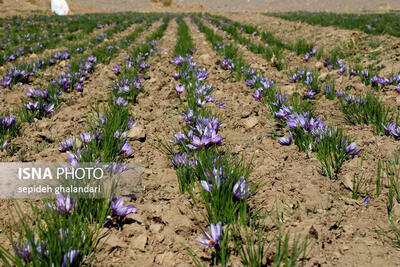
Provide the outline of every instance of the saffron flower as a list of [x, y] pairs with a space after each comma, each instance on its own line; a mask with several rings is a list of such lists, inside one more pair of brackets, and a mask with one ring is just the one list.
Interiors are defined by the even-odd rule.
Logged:
[[263, 98], [264, 94], [263, 96], [263, 91], [259, 89], [256, 89], [254, 94], [252, 94], [252, 97], [257, 101], [259, 101]]
[[351, 143], [345, 147], [346, 154], [349, 154], [354, 156], [359, 154], [361, 153], [361, 149], [356, 150], [357, 146], [355, 142], [353, 142]]
[[176, 92], [179, 94], [183, 93], [185, 90], [185, 85], [181, 85], [180, 87], [180, 85], [176, 85], [175, 88]]
[[292, 135], [289, 131], [289, 135], [288, 138], [282, 137], [281, 139], [280, 137], [279, 144], [287, 146], [291, 145], [292, 141]]
[[134, 152], [133, 151], [130, 144], [126, 142], [122, 145], [122, 146], [120, 150], [120, 153], [124, 155], [130, 155]]
[[118, 63], [117, 65], [112, 67], [112, 71], [116, 74], [118, 75], [120, 72], [120, 66]]
[[71, 202], [70, 193], [67, 193], [69, 194], [65, 197], [61, 194], [57, 194], [57, 200], [56, 198], [57, 206], [47, 203], [47, 207], [51, 210], [57, 210], [58, 214], [62, 213], [63, 212], [69, 214], [71, 213], [76, 204], [76, 198], [74, 198]]
[[65, 255], [64, 254], [62, 265], [61, 263], [61, 267], [73, 266], [72, 265], [75, 259], [79, 254], [79, 250], [73, 250], [71, 247]]
[[314, 98], [315, 94], [316, 93], [311, 90], [307, 90], [305, 94], [306, 97], [310, 98]]
[[238, 199], [242, 199], [242, 200], [249, 197], [250, 195], [250, 191], [243, 176], [234, 184], [233, 189], [234, 196]]
[[2, 151], [7, 147], [9, 143], [8, 144], [8, 140], [5, 140], [1, 148], [0, 147], [0, 151]]
[[68, 150], [72, 149], [74, 144], [76, 140], [75, 136], [73, 136], [72, 140], [65, 140], [64, 142], [60, 142], [59, 144], [60, 146], [59, 151], [62, 152], [66, 152]]
[[115, 193], [112, 197], [111, 202], [111, 208], [112, 216], [117, 217], [124, 217], [132, 213], [136, 212], [136, 207], [132, 205], [128, 205], [124, 207], [123, 206], [123, 197], [120, 197], [117, 201], [115, 195]]
[[126, 100], [122, 97], [118, 97], [117, 99], [114, 99], [115, 104], [116, 104], [120, 106], [126, 106], [128, 105], [128, 101]]
[[203, 231], [202, 235], [203, 233], [204, 238], [196, 238], [195, 240], [200, 243], [206, 246], [207, 248], [214, 247], [217, 245], [221, 238], [222, 234], [222, 224], [223, 223], [219, 222], [215, 225], [213, 224], [212, 223], [210, 227], [211, 231], [211, 234], [208, 233]]

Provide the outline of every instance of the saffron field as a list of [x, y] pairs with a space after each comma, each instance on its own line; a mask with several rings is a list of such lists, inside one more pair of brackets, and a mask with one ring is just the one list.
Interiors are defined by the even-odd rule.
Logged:
[[397, 266], [400, 259], [399, 107], [400, 79], [400, 28], [397, 13], [360, 15], [315, 13], [229, 14], [190, 13], [182, 14], [125, 12], [121, 13], [76, 15], [64, 17], [37, 15], [0, 19], [0, 157], [2, 162], [56, 162], [78, 167], [85, 163], [106, 164], [115, 173], [123, 173], [129, 164], [138, 164], [142, 172], [141, 189], [124, 196], [112, 191], [83, 198], [76, 194], [57, 194], [54, 199], [1, 199], [0, 259], [5, 266], [198, 266]]

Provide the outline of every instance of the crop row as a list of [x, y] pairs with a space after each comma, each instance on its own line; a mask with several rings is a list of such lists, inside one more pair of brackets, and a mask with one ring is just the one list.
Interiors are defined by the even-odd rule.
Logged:
[[[130, 19], [123, 21], [87, 41], [80, 43], [71, 42], [63, 45], [68, 48], [66, 50], [57, 52], [52, 55], [26, 63], [20, 63], [13, 66], [8, 69], [7, 73], [1, 82], [2, 86], [12, 88], [12, 85], [28, 83], [31, 79], [29, 78], [40, 74], [38, 70], [43, 71], [48, 67], [54, 65], [57, 61], [66, 60], [77, 55], [89, 52], [97, 45], [101, 44], [104, 40], [108, 39], [129, 27], [133, 23], [138, 22], [137, 18]], [[111, 45], [107, 48], [111, 50], [115, 49], [119, 49], [119, 46], [115, 47]], [[129, 40], [125, 41], [129, 43]]]
[[400, 35], [400, 25], [399, 21], [400, 15], [397, 13], [373, 14], [340, 14], [320, 12], [290, 12], [286, 13], [269, 13], [265, 15], [273, 16], [296, 22], [305, 22], [313, 25], [330, 26], [334, 26], [345, 29], [362, 31], [368, 34], [373, 34], [378, 35], [387, 34], [399, 37]]
[[67, 41], [77, 41], [81, 39], [82, 35], [89, 33], [95, 28], [101, 28], [119, 21], [123, 21], [123, 19], [128, 19], [135, 15], [134, 13], [127, 14], [105, 15], [77, 16], [68, 20], [68, 21], [64, 18], [62, 23], [56, 24], [52, 22], [45, 23], [34, 28], [30, 27], [19, 27], [6, 34], [2, 39], [2, 44], [0, 47], [0, 65], [2, 65], [8, 61], [13, 61], [22, 56], [34, 53], [38, 53], [46, 49], [53, 49]]

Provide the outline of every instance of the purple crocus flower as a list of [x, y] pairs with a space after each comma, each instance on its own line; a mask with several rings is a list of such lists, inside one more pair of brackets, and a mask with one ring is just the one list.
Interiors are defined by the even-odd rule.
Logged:
[[186, 166], [187, 156], [186, 152], [184, 152], [181, 154], [175, 153], [174, 156], [174, 160], [172, 160], [173, 165], [176, 167], [182, 166]]
[[57, 206], [47, 203], [47, 207], [51, 210], [57, 210], [58, 214], [62, 213], [63, 212], [67, 214], [70, 214], [75, 206], [77, 201], [75, 197], [72, 201], [71, 203], [70, 194], [69, 192], [68, 194], [65, 198], [62, 194], [57, 194], [57, 200], [56, 198], [57, 204]]
[[10, 127], [16, 123], [15, 117], [11, 112], [9, 116], [6, 116], [2, 118], [0, 116], [0, 123], [4, 125], [4, 126], [9, 128]]
[[120, 197], [116, 202], [116, 199], [115, 194], [114, 194], [111, 199], [111, 202], [112, 216], [116, 217], [114, 216], [124, 217], [132, 213], [136, 212], [136, 207], [132, 205], [128, 205], [124, 207], [123, 206], [123, 197]]
[[70, 162], [73, 167], [79, 167], [79, 163], [78, 162], [82, 157], [81, 153], [79, 148], [78, 147], [77, 154], [76, 156], [73, 152], [69, 151], [66, 151], [67, 155], [68, 153], [69, 158], [65, 159], [69, 162]]
[[215, 130], [212, 130], [210, 138], [210, 141], [208, 141], [212, 144], [218, 144], [222, 143], [222, 137], [219, 133], [218, 135]]
[[119, 74], [120, 72], [120, 66], [118, 63], [116, 66], [112, 67], [112, 71], [116, 74]]
[[120, 150], [120, 153], [124, 155], [129, 155], [133, 154], [133, 149], [132, 149], [130, 144], [126, 142], [122, 145], [122, 146]]
[[48, 60], [49, 64], [50, 65], [54, 65], [56, 63], [55, 59], [51, 58]]
[[198, 150], [198, 149], [207, 145], [210, 143], [210, 139], [205, 135], [202, 136], [201, 139], [198, 137], [194, 135], [192, 139], [192, 141], [193, 145], [189, 144], [187, 144], [187, 147], [193, 150]]
[[305, 94], [306, 97], [310, 98], [314, 98], [315, 94], [315, 92], [314, 92], [310, 89], [311, 90], [307, 90]]
[[289, 131], [289, 135], [288, 138], [283, 137], [281, 138], [280, 139], [278, 143], [282, 145], [288, 146], [291, 145], [292, 139], [292, 135]]
[[126, 100], [122, 97], [118, 97], [117, 99], [114, 99], [114, 102], [118, 105], [123, 106], [127, 106], [128, 104], [128, 100]]
[[88, 132], [81, 134], [80, 137], [82, 141], [84, 144], [88, 144], [91, 143], [92, 139], [92, 135]]
[[398, 94], [399, 92], [400, 94], [400, 82], [395, 88]]
[[81, 92], [83, 91], [83, 87], [81, 83], [77, 83], [75, 86], [75, 90]]
[[355, 142], [353, 142], [351, 143], [345, 147], [346, 154], [349, 154], [354, 156], [359, 154], [361, 153], [361, 149], [357, 150], [356, 151], [357, 146]]
[[11, 75], [6, 75], [4, 79], [2, 80], [1, 84], [3, 87], [7, 87], [11, 84], [12, 80], [12, 79]]
[[189, 109], [188, 108], [188, 113], [187, 115], [183, 113], [182, 112], [181, 116], [186, 123], [187, 121], [187, 123], [192, 121], [194, 114], [193, 110]]
[[61, 267], [73, 266], [72, 265], [75, 259], [79, 254], [80, 251], [78, 250], [73, 250], [71, 247], [65, 255], [64, 254], [62, 265], [61, 263]]
[[26, 104], [25, 105], [28, 110], [38, 110], [39, 108], [39, 104], [38, 100], [37, 102], [30, 102], [32, 101], [29, 102]]
[[[32, 251], [33, 247], [31, 242], [30, 241], [26, 241], [26, 242], [24, 245], [20, 243], [18, 245], [16, 244], [13, 246], [15, 253], [26, 262], [28, 262], [32, 260]], [[42, 245], [36, 240], [34, 240], [34, 243], [36, 247], [36, 251], [40, 254], [42, 254]]]
[[400, 127], [398, 127], [396, 123], [392, 122], [390, 123], [386, 126], [382, 123], [382, 126], [387, 133], [392, 136], [396, 138], [400, 137]]
[[64, 60], [69, 59], [71, 54], [69, 52], [65, 52], [62, 56], [62, 57]]
[[49, 114], [53, 113], [54, 111], [54, 109], [55, 105], [53, 104], [49, 104], [49, 105], [46, 103], [44, 103], [43, 106], [44, 111]]
[[3, 144], [0, 149], [0, 151], [2, 151], [7, 147], [9, 143], [8, 144], [8, 140], [5, 140], [3, 143]]
[[62, 152], [66, 152], [68, 150], [72, 149], [74, 144], [76, 141], [75, 135], [74, 137], [73, 135], [72, 140], [65, 140], [64, 142], [60, 142], [59, 144], [60, 146], [59, 151]]
[[25, 261], [30, 261], [31, 254], [32, 248], [31, 244], [28, 240], [25, 245], [19, 245], [15, 244], [14, 246], [14, 250], [17, 255]]
[[364, 201], [363, 200], [364, 204], [369, 205], [370, 201], [370, 197], [366, 197]]
[[242, 200], [249, 197], [250, 195], [250, 191], [243, 176], [234, 184], [233, 188], [233, 192], [234, 196], [238, 199], [242, 199]]
[[358, 73], [356, 70], [352, 69], [350, 71], [350, 76], [356, 76]]
[[177, 80], [181, 77], [180, 73], [174, 73], [173, 76], [174, 79]]
[[208, 233], [204, 231], [203, 232], [204, 239], [202, 238], [196, 238], [195, 240], [200, 243], [206, 246], [207, 248], [214, 247], [217, 245], [220, 240], [222, 236], [222, 224], [223, 223], [219, 222], [215, 225], [213, 224], [212, 223], [210, 227], [211, 229], [211, 234]]
[[264, 95], [262, 90], [260, 89], [256, 89], [254, 94], [252, 94], [252, 96], [256, 101], [260, 101], [263, 97]]
[[218, 104], [219, 108], [222, 109], [226, 109], [226, 104], [223, 102], [222, 102]]
[[175, 88], [176, 92], [179, 94], [183, 93], [185, 90], [185, 85], [181, 85], [180, 87], [180, 85], [176, 85]]

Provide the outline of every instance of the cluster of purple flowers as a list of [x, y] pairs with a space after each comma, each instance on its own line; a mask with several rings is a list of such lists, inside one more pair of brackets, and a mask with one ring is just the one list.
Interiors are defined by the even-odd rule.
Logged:
[[112, 45], [106, 47], [108, 48], [105, 48], [109, 51], [113, 51], [114, 50], [118, 51], [120, 49], [119, 46], [110, 46]]
[[[8, 116], [0, 117], [0, 135], [1, 135], [5, 136], [9, 131], [16, 127], [17, 121], [16, 123], [16, 118], [12, 113]], [[9, 141], [6, 139], [7, 140], [2, 140], [0, 139], [1, 140], [0, 145], [0, 151], [2, 151], [9, 145]]]
[[392, 122], [385, 125], [382, 122], [382, 127], [383, 127], [386, 133], [387, 134], [391, 136], [392, 136], [397, 139], [400, 138], [400, 126], [395, 123], [396, 122]]
[[[15, 254], [19, 257], [24, 260], [25, 263], [30, 263], [33, 259], [33, 250], [35, 246], [36, 250], [36, 254], [39, 258], [50, 255], [49, 254], [49, 250], [47, 249], [47, 245], [42, 242], [40, 242], [36, 240], [34, 240], [34, 245], [29, 241], [26, 241], [25, 244], [14, 244], [14, 248]], [[78, 256], [80, 251], [75, 249], [69, 248], [67, 252], [64, 254], [63, 259], [60, 266], [62, 267], [73, 266], [73, 264], [75, 260]], [[62, 229], [60, 229], [60, 233], [63, 234]], [[61, 237], [61, 242], [62, 240], [62, 235]]]
[[68, 52], [63, 52], [65, 53], [60, 52], [56, 52], [53, 56], [54, 59], [61, 60], [59, 59], [65, 60], [70, 58], [71, 54]]
[[49, 95], [48, 90], [49, 89], [45, 89], [44, 91], [37, 89], [28, 88], [28, 93], [25, 94], [31, 99], [29, 102], [25, 103], [25, 108], [29, 111], [36, 114], [38, 117], [43, 116], [47, 114], [52, 114], [54, 111], [55, 106], [53, 97]]
[[96, 64], [97, 64], [97, 58], [93, 56], [89, 56], [85, 61], [80, 64], [80, 68], [77, 72], [73, 73], [68, 72], [68, 73], [63, 72], [56, 78], [52, 80], [52, 84], [56, 84], [61, 90], [62, 91], [66, 91], [70, 90], [73, 86], [76, 91], [82, 91], [83, 89], [83, 83], [86, 79], [86, 78], [89, 74], [94, 72]]
[[170, 141], [176, 144], [184, 143], [188, 148], [192, 150], [196, 150], [213, 145], [219, 145], [223, 143], [222, 135], [218, 134], [218, 129], [223, 125], [218, 122], [218, 118], [214, 117], [205, 117], [198, 115], [194, 115], [192, 110], [189, 109], [187, 114], [182, 113], [182, 117], [189, 126], [190, 130], [187, 134], [181, 133], [181, 132], [175, 135], [175, 140]]
[[49, 203], [46, 204], [46, 206], [49, 210], [53, 210], [58, 212], [58, 214], [64, 214], [68, 215], [71, 214], [72, 211], [76, 204], [76, 198], [74, 198], [71, 202], [70, 194], [68, 193], [69, 194], [65, 197], [61, 194], [57, 194], [57, 196], [56, 201], [57, 205], [53, 205]]
[[19, 244], [14, 244], [13, 247], [14, 250], [16, 255], [25, 261], [26, 263], [32, 261], [33, 253], [33, 249], [36, 248], [36, 253], [39, 257], [43, 256], [48, 255], [49, 251], [46, 249], [46, 245], [43, 244], [43, 242], [39, 242], [38, 240], [34, 239], [33, 244], [29, 241], [26, 241], [23, 245], [20, 241]]
[[107, 34], [103, 33], [100, 33], [99, 35], [94, 38], [94, 42], [96, 43], [100, 43], [101, 42], [106, 38], [107, 38]]
[[345, 100], [346, 102], [351, 103], [357, 103], [361, 105], [363, 105], [365, 102], [363, 98], [360, 98], [353, 96], [345, 94], [340, 90], [338, 90], [337, 93], [336, 92], [338, 98], [341, 98]]
[[274, 85], [274, 81], [271, 80], [259, 74], [253, 69], [247, 69], [243, 67], [242, 66], [241, 72], [245, 75], [246, 79], [246, 80], [245, 84], [251, 88], [255, 88], [255, 91], [252, 95], [255, 100], [260, 101], [264, 96], [264, 92], [269, 89], [271, 89]]
[[9, 129], [15, 126], [16, 124], [16, 118], [12, 113], [8, 116], [0, 117], [0, 130], [4, 129], [5, 130]]
[[311, 51], [306, 53], [304, 56], [304, 60], [307, 61], [309, 60], [311, 56], [315, 55], [317, 51], [317, 49], [315, 46]]
[[132, 90], [135, 88], [136, 89], [140, 89], [141, 87], [141, 79], [138, 75], [133, 82], [131, 81], [130, 81], [128, 77], [124, 77], [115, 83], [112, 88], [112, 91], [119, 94], [127, 94]]
[[128, 65], [126, 65], [130, 68], [138, 68], [139, 72], [139, 73], [143, 73], [145, 70], [146, 69], [150, 67], [150, 65], [146, 62], [145, 61], [149, 54], [148, 52], [144, 54], [141, 53], [135, 58], [130, 57], [132, 56], [128, 56], [124, 59], [128, 61]]
[[[212, 176], [209, 171], [204, 172], [207, 178], [208, 176], [208, 181], [201, 180], [201, 183], [203, 190], [210, 193], [214, 190], [220, 190], [224, 183], [226, 183], [229, 179], [229, 181], [233, 180], [233, 185], [232, 189], [234, 197], [239, 200], [246, 199], [250, 197], [250, 190], [243, 176], [238, 179], [234, 179], [233, 177], [226, 177], [225, 172], [222, 168], [217, 169], [214, 166]], [[217, 186], [214, 189], [213, 185]]]
[[235, 64], [232, 59], [227, 59], [225, 56], [224, 59], [221, 63], [222, 68], [226, 70], [234, 70], [235, 68]]
[[[104, 139], [103, 134], [105, 131], [105, 126], [108, 122], [108, 118], [101, 114], [100, 114], [97, 122], [96, 120], [95, 129], [91, 132], [87, 132], [80, 135], [80, 140], [82, 141], [82, 145], [80, 147], [76, 147], [76, 138], [74, 135], [71, 140], [66, 140], [58, 144], [60, 145], [59, 152], [66, 152], [68, 155], [67, 161], [71, 163], [72, 166], [79, 166], [79, 162], [81, 161], [83, 153], [93, 155], [91, 154], [96, 152], [91, 150], [93, 148], [92, 144], [95, 144], [96, 146], [100, 146]], [[127, 141], [127, 132], [117, 129], [114, 135], [118, 149], [119, 154], [123, 156], [129, 156], [133, 154], [133, 150], [131, 146]], [[136, 125], [136, 122], [131, 120], [131, 118], [129, 118], [126, 124], [123, 128], [129, 130]], [[100, 161], [99, 157], [96, 161]]]
[[[335, 63], [338, 67], [339, 69], [337, 73], [342, 76], [349, 68], [349, 75], [352, 76], [359, 76], [367, 80], [374, 86], [379, 85], [384, 86], [396, 84], [399, 88], [396, 87], [396, 91], [400, 91], [400, 86], [398, 86], [400, 83], [400, 74], [397, 74], [392, 77], [387, 78], [383, 77], [381, 77], [375, 74], [371, 76], [371, 75], [368, 71], [358, 70], [353, 69], [346, 66], [344, 64], [342, 59], [338, 59], [336, 63]], [[324, 61], [324, 65], [330, 69], [334, 69], [334, 64], [328, 59]]]
[[[9, 87], [14, 84], [18, 82], [27, 83], [30, 77], [34, 75], [36, 71], [36, 66], [34, 63], [31, 67], [31, 70], [27, 71], [28, 70], [23, 70], [22, 71], [21, 66], [14, 66], [10, 68], [8, 72], [4, 78], [1, 82], [2, 87]], [[29, 65], [28, 68], [30, 67]]]
[[185, 166], [197, 166], [197, 160], [194, 158], [189, 159], [186, 152], [181, 153], [183, 154], [175, 153], [174, 154], [174, 158], [172, 161], [172, 162], [175, 167]]
[[299, 70], [293, 74], [291, 78], [289, 80], [294, 83], [302, 80], [306, 73], [306, 70], [304, 69], [300, 70]]

